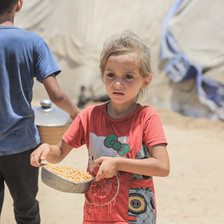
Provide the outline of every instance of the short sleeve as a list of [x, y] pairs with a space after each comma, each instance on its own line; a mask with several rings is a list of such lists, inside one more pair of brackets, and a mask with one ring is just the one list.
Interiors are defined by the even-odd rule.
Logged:
[[153, 115], [148, 118], [147, 119], [145, 123], [143, 138], [143, 141], [146, 146], [147, 147], [148, 147], [159, 144], [163, 144], [167, 145], [168, 144], [166, 139], [162, 123], [160, 118], [158, 114], [156, 113], [153, 114]]
[[70, 126], [62, 137], [63, 140], [69, 145], [74, 148], [78, 148], [85, 144], [85, 133], [83, 125], [81, 120], [80, 113], [74, 120]]
[[58, 65], [57, 64], [55, 59], [50, 49], [44, 40], [39, 36], [38, 36], [34, 51], [35, 55], [35, 64], [34, 71], [36, 78], [39, 82], [42, 82], [44, 78], [45, 78], [50, 75], [53, 74], [57, 75], [61, 71]]

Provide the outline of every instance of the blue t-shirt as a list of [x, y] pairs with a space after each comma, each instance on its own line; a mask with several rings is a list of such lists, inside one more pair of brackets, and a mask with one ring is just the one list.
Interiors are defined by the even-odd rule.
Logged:
[[34, 123], [34, 111], [32, 110], [31, 103], [33, 95], [32, 90], [35, 76], [40, 83], [45, 78], [53, 73], [58, 74], [60, 70], [49, 48], [43, 39], [37, 34], [12, 26], [0, 26], [0, 156], [13, 154], [25, 151], [35, 147], [40, 143], [40, 139], [37, 128]]

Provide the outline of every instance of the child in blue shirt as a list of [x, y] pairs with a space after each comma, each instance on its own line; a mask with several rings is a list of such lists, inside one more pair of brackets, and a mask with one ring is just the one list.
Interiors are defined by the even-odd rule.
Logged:
[[40, 143], [40, 137], [37, 128], [34, 123], [34, 112], [31, 106], [34, 77], [43, 84], [49, 96], [53, 103], [70, 114], [71, 118], [75, 118], [79, 110], [61, 89], [55, 77], [61, 71], [56, 62], [49, 48], [43, 39], [38, 35], [14, 26], [14, 19], [16, 12], [20, 11], [24, 0], [1, 0], [0, 3], [0, 215], [1, 213], [4, 196], [4, 184], [7, 184], [13, 200], [14, 209], [16, 222], [21, 224], [40, 224], [39, 206], [36, 197], [38, 189], [38, 168], [34, 167], [30, 165], [30, 155], [33, 151]]

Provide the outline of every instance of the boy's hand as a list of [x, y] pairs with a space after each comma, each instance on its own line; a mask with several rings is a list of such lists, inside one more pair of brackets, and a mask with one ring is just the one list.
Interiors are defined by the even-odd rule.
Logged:
[[40, 167], [40, 161], [41, 161], [45, 160], [47, 156], [50, 151], [50, 148], [49, 144], [43, 143], [45, 144], [40, 145], [32, 154], [31, 152], [30, 159], [30, 163], [31, 165], [36, 167]]
[[98, 181], [103, 178], [110, 178], [116, 175], [116, 173], [118, 170], [118, 166], [117, 157], [100, 157], [94, 161], [94, 167], [100, 166], [97, 174], [95, 178], [96, 181]]

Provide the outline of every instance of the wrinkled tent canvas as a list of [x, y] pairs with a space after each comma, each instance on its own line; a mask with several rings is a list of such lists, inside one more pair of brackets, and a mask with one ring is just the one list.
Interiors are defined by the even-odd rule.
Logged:
[[[224, 47], [222, 43], [224, 39], [224, 23], [222, 23], [223, 16], [224, 0], [184, 0], [164, 0], [142, 0], [138, 1], [134, 0], [66, 0], [62, 1], [48, 0], [44, 1], [38, 0], [25, 0], [22, 11], [16, 16], [15, 25], [40, 34], [49, 45], [62, 71], [58, 78], [61, 86], [72, 99], [77, 99], [81, 86], [85, 86], [87, 90], [86, 94], [91, 96], [100, 97], [106, 94], [99, 72], [99, 57], [104, 41], [113, 34], [119, 34], [125, 30], [130, 30], [140, 36], [151, 49], [153, 66], [155, 75], [154, 80], [142, 100], [145, 103], [169, 108], [187, 115], [196, 116], [203, 116], [224, 119]], [[47, 96], [41, 84], [35, 81], [34, 99], [41, 99]]]
[[172, 81], [173, 86], [172, 89], [172, 106], [174, 110], [182, 112], [186, 114], [198, 116], [202, 115], [224, 119], [224, 48], [223, 44], [224, 36], [224, 23], [222, 22], [224, 15], [221, 9], [224, 7], [224, 1], [220, 0], [192, 1], [187, 1], [177, 0], [171, 7], [163, 23], [163, 30], [161, 48], [161, 60], [162, 68]]

